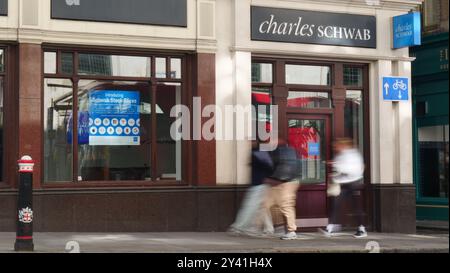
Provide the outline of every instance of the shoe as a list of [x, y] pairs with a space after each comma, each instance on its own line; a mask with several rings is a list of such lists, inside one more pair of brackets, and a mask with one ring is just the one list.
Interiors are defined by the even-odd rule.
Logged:
[[287, 233], [281, 237], [281, 239], [286, 240], [290, 240], [297, 239], [297, 236], [296, 232], [289, 232]]
[[328, 237], [329, 237], [333, 236], [336, 232], [340, 231], [341, 227], [340, 225], [332, 224], [328, 224], [326, 228], [324, 229], [319, 228], [318, 230], [323, 234]]
[[240, 230], [233, 227], [230, 227], [227, 231], [228, 234], [232, 236], [237, 236], [241, 235], [241, 234]]
[[327, 229], [326, 228], [324, 229], [320, 228], [317, 230], [327, 237], [331, 237], [333, 235], [332, 232], [331, 232]]
[[357, 231], [353, 236], [356, 238], [363, 238], [368, 236], [364, 226], [360, 226]]

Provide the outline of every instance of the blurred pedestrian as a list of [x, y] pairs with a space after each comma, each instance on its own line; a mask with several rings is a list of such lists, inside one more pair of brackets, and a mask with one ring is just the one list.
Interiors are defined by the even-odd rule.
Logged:
[[296, 229], [297, 231], [296, 218], [296, 199], [299, 186], [299, 173], [297, 155], [295, 149], [287, 145], [287, 144], [284, 140], [280, 139], [277, 148], [271, 153], [274, 164], [274, 171], [266, 182], [272, 186], [266, 200], [265, 205], [267, 211], [270, 212], [273, 206], [277, 206], [285, 221], [286, 227], [285, 225], [286, 233], [280, 238], [286, 240], [297, 239]]
[[251, 235], [269, 235], [274, 233], [273, 223], [270, 214], [268, 214], [264, 208], [263, 203], [269, 190], [270, 186], [263, 183], [266, 178], [273, 173], [273, 162], [269, 152], [260, 150], [258, 141], [252, 141], [252, 183], [245, 196], [235, 221], [230, 227], [229, 232]]
[[331, 205], [332, 203], [330, 222], [325, 229], [321, 229], [319, 230], [327, 236], [332, 236], [341, 229], [338, 218], [342, 203], [348, 198], [352, 198], [352, 209], [357, 216], [358, 227], [354, 237], [358, 238], [367, 237], [367, 233], [363, 224], [364, 220], [362, 206], [361, 183], [363, 179], [364, 167], [364, 161], [359, 151], [353, 145], [353, 141], [347, 137], [335, 140], [334, 147], [336, 155], [332, 162], [333, 172], [330, 176], [331, 180], [327, 192], [330, 197], [331, 195]]

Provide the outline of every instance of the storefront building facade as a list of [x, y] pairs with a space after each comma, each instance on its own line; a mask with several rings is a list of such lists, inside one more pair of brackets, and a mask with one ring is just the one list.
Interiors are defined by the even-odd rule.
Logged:
[[415, 168], [414, 173], [417, 195], [417, 220], [433, 220], [448, 221], [448, 184], [449, 178], [448, 169], [449, 147], [449, 107], [448, 100], [449, 96], [448, 63], [448, 1], [431, 0], [424, 3], [423, 8], [423, 41], [421, 46], [411, 48], [409, 53], [417, 59], [412, 63], [413, 91], [413, 115], [414, 159]]
[[[310, 184], [300, 188], [297, 200], [297, 223], [302, 230], [328, 224], [329, 207], [326, 192], [328, 170], [325, 163], [332, 157], [332, 139], [340, 137], [352, 137], [365, 158], [366, 169], [360, 195], [364, 201], [367, 226], [372, 230], [391, 232], [415, 232], [415, 190], [413, 182], [411, 100], [399, 102], [384, 101], [381, 84], [382, 76], [411, 77], [411, 59], [407, 48], [392, 49], [392, 17], [419, 8], [421, 1], [318, 1], [206, 0], [140, 1], [126, 8], [122, 1], [19, 0], [15, 1], [0, 1], [0, 81], [2, 93], [2, 179], [0, 191], [0, 230], [13, 230], [15, 225], [15, 204], [17, 196], [16, 160], [22, 155], [31, 155], [36, 162], [34, 176], [35, 231], [223, 231], [232, 223], [250, 178], [251, 131], [240, 132], [238, 124], [253, 119], [235, 110], [230, 119], [214, 115], [213, 121], [224, 120], [219, 130], [232, 138], [196, 139], [194, 127], [191, 140], [173, 140], [169, 131], [175, 119], [171, 114], [171, 107], [182, 104], [192, 111], [192, 120], [198, 118], [204, 126], [212, 116], [196, 116], [194, 98], [201, 99], [201, 105], [216, 105], [220, 110], [229, 106], [278, 105], [278, 116], [259, 112], [256, 118], [271, 127], [275, 117], [278, 122], [278, 137], [288, 140], [295, 147], [303, 163], [301, 179]], [[244, 139], [235, 139], [243, 133]]]

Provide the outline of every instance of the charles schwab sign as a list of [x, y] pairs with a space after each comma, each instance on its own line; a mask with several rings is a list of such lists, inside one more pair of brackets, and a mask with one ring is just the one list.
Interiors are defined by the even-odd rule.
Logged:
[[51, 0], [51, 17], [54, 19], [62, 19], [92, 21], [111, 22], [173, 26], [187, 26], [187, 0], [109, 0]]
[[393, 17], [393, 48], [395, 49], [405, 47], [416, 46], [421, 44], [421, 18], [419, 12], [415, 12], [397, 16]]
[[357, 47], [376, 48], [376, 20], [375, 16], [309, 11], [251, 6], [251, 40], [314, 44], [335, 45]]

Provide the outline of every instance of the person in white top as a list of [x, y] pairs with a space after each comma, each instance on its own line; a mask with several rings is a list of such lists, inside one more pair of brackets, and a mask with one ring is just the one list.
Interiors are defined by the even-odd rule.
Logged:
[[363, 224], [364, 220], [364, 217], [362, 209], [362, 197], [361, 188], [364, 172], [364, 161], [358, 149], [353, 146], [353, 140], [346, 138], [336, 139], [334, 146], [336, 155], [331, 164], [333, 168], [333, 172], [330, 176], [329, 188], [327, 192], [330, 197], [331, 195], [331, 206], [330, 224], [327, 225], [326, 229], [320, 229], [325, 235], [330, 236], [339, 231], [340, 227], [338, 223], [338, 216], [340, 211], [341, 205], [345, 198], [352, 197], [352, 208], [357, 217], [358, 223], [359, 225], [354, 237], [358, 238], [367, 237], [367, 233]]

